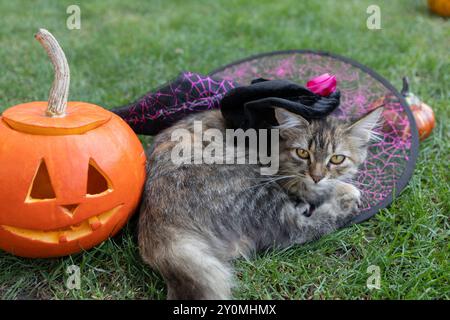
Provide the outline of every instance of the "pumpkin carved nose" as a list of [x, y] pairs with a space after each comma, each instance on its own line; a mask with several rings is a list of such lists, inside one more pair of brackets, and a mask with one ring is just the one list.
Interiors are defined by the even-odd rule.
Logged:
[[73, 216], [75, 212], [79, 205], [80, 204], [70, 204], [66, 205], [61, 205], [61, 207], [64, 213], [66, 213], [68, 215]]

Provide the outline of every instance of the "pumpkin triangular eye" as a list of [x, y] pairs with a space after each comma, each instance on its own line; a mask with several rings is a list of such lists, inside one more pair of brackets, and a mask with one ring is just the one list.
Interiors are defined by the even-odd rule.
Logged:
[[89, 164], [88, 172], [87, 191], [87, 195], [97, 195], [105, 192], [112, 189], [111, 183], [104, 173], [100, 170], [98, 166], [93, 159], [90, 159]]
[[31, 188], [28, 196], [28, 200], [38, 200], [55, 199], [56, 197], [51, 181], [45, 161], [42, 159], [40, 163], [39, 167], [32, 182]]

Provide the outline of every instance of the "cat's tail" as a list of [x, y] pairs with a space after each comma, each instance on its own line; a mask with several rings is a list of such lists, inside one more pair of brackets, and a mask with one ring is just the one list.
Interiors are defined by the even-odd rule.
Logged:
[[159, 241], [150, 246], [144, 241], [149, 238], [144, 236], [139, 238], [141, 253], [143, 259], [162, 274], [166, 282], [168, 291], [167, 296], [168, 299], [187, 299], [191, 300], [218, 299], [231, 299], [232, 274], [231, 268], [228, 262], [219, 258], [216, 251], [209, 241], [193, 234], [180, 234], [170, 232], [177, 235], [169, 241]]

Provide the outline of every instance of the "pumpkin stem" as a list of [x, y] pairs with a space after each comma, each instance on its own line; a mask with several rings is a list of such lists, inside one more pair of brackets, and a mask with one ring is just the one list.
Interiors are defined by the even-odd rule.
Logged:
[[403, 82], [403, 86], [401, 92], [402, 95], [405, 96], [409, 93], [409, 78], [406, 76], [405, 76], [402, 78]]
[[68, 98], [68, 94], [70, 82], [70, 72], [68, 63], [65, 55], [60, 45], [51, 33], [44, 29], [39, 29], [35, 36], [35, 38], [39, 41], [46, 51], [53, 65], [55, 75], [53, 83], [49, 93], [48, 104], [46, 115], [52, 117], [65, 117]]

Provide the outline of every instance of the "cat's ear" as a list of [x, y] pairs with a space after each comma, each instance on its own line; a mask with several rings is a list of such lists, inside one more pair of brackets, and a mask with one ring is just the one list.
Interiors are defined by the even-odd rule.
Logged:
[[364, 143], [368, 143], [370, 140], [378, 138], [374, 130], [376, 128], [381, 125], [382, 119], [383, 106], [373, 110], [355, 122], [350, 125], [348, 129], [353, 137], [359, 140]]
[[305, 127], [309, 125], [309, 122], [305, 119], [299, 115], [286, 110], [282, 108], [276, 108], [274, 109], [275, 115], [275, 117], [279, 125], [279, 128], [282, 129], [298, 128]]
[[287, 140], [292, 139], [296, 139], [300, 135], [305, 132], [305, 128], [309, 125], [308, 121], [299, 115], [286, 110], [282, 108], [274, 108], [275, 117], [279, 125], [275, 128], [279, 128], [280, 137]]

